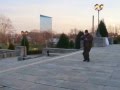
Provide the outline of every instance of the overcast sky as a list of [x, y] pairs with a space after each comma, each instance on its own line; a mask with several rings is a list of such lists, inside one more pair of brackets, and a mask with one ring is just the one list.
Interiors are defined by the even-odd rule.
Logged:
[[96, 3], [100, 4], [104, 4], [104, 8], [103, 9], [100, 13], [100, 19], [103, 19], [104, 17], [104, 20], [107, 26], [112, 25], [120, 25], [120, 0], [0, 0], [0, 14], [4, 15], [10, 18], [13, 23], [14, 26], [19, 33], [22, 30], [29, 30], [27, 31], [34, 29], [40, 29], [40, 14], [47, 15], [51, 17], [53, 17], [53, 30], [57, 32], [68, 32], [71, 30], [69, 29], [75, 28], [82, 29], [80, 30], [89, 29], [90, 31], [92, 24], [92, 15], [95, 15], [95, 25], [97, 25], [97, 11], [94, 10], [94, 6]]

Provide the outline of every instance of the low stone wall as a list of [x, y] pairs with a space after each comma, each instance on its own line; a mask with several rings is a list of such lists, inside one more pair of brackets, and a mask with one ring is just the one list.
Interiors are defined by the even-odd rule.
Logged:
[[26, 47], [22, 46], [17, 46], [15, 47], [16, 55], [19, 56], [26, 56], [27, 54]]
[[94, 47], [104, 47], [109, 45], [109, 41], [107, 37], [94, 37], [93, 44]]
[[5, 58], [12, 57], [21, 56], [25, 55], [24, 56], [28, 55], [26, 53], [26, 48], [23, 46], [16, 46], [15, 50], [1, 49], [0, 50], [0, 59]]
[[80, 50], [78, 49], [67, 49], [55, 48], [44, 48], [42, 52], [42, 54], [47, 54], [47, 51], [49, 51], [49, 53], [61, 53], [61, 54], [74, 52]]
[[16, 51], [14, 50], [2, 49], [0, 49], [0, 59], [10, 57], [15, 57], [16, 55]]

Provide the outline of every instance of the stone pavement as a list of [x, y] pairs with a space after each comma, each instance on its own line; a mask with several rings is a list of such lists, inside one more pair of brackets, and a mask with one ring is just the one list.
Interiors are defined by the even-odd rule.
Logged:
[[43, 57], [22, 61], [17, 61], [16, 58], [10, 58], [5, 60], [1, 60], [0, 63], [0, 90], [120, 90], [120, 45], [111, 45], [113, 46], [94, 48], [92, 49], [90, 54], [91, 58], [91, 62], [83, 62], [82, 51], [76, 52], [62, 56], [54, 57]]

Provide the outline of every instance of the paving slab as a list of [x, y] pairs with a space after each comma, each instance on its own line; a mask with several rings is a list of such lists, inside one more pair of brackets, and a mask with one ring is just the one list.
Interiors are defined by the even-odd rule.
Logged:
[[55, 57], [41, 57], [33, 59], [22, 61], [17, 61], [17, 58], [9, 58], [5, 60], [1, 60], [0, 63], [0, 86], [6, 86], [4, 89], [1, 87], [0, 90], [120, 90], [120, 54], [119, 56], [120, 50], [120, 45], [111, 45], [107, 47], [92, 48], [90, 55], [91, 61], [89, 62], [83, 62], [82, 50], [68, 54]]

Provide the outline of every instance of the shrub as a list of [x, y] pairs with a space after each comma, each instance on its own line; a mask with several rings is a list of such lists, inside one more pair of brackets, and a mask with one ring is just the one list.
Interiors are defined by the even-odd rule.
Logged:
[[15, 49], [15, 46], [11, 43], [9, 43], [8, 49], [13, 50]]
[[120, 35], [116, 37], [114, 39], [114, 44], [120, 44]]
[[42, 54], [42, 50], [29, 50], [28, 53], [28, 55], [33, 55], [38, 54]]
[[85, 35], [84, 34], [84, 33], [80, 31], [76, 37], [75, 40], [75, 49], [80, 49], [81, 47], [81, 36]]
[[71, 40], [69, 43], [69, 48], [74, 48], [74, 42]]
[[67, 35], [63, 34], [62, 33], [57, 44], [57, 48], [69, 48], [69, 39]]

